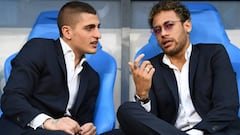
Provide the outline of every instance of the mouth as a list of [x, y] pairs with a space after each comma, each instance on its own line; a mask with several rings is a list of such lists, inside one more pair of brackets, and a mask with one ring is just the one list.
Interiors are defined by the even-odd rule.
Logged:
[[98, 42], [99, 41], [93, 41], [89, 43], [95, 48], [97, 48]]
[[165, 40], [163, 40], [162, 45], [163, 48], [167, 48], [171, 46], [173, 42], [173, 40], [167, 39]]

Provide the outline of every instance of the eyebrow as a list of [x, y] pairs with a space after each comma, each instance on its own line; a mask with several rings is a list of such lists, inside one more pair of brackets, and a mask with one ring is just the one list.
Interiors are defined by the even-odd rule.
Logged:
[[[168, 20], [162, 23], [164, 24], [161, 25], [165, 25], [166, 23], [173, 22], [178, 22], [178, 20]], [[162, 26], [160, 25], [155, 25], [158, 26]]]
[[100, 28], [100, 24], [97, 25], [93, 24], [89, 24], [89, 25], [84, 26], [84, 28], [96, 28], [94, 27]]

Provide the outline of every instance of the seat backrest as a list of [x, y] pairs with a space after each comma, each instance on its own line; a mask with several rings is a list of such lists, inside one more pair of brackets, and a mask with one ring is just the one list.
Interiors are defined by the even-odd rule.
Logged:
[[[116, 122], [115, 114], [113, 96], [114, 87], [116, 76], [117, 67], [116, 60], [109, 54], [103, 50], [101, 45], [99, 42], [98, 47], [96, 54], [86, 54], [86, 58], [88, 62], [99, 75], [100, 77], [100, 88], [99, 93], [96, 104], [94, 116], [94, 123], [97, 128], [97, 134], [101, 134], [102, 133], [110, 130], [114, 128], [115, 126], [115, 120]], [[29, 35], [28, 40], [39, 37], [39, 38], [43, 38], [56, 39], [59, 37], [59, 33], [56, 21], [57, 19], [58, 11], [47, 11], [40, 13], [40, 14], [35, 23]], [[11, 68], [11, 63], [10, 65], [11, 60], [15, 57], [17, 53], [10, 55], [6, 60], [4, 68], [5, 72], [5, 77], [6, 81], [9, 76]]]
[[[184, 5], [190, 10], [191, 16], [191, 20], [193, 28], [190, 34], [190, 39], [192, 44], [201, 43], [219, 43], [223, 45], [226, 49], [229, 55], [233, 68], [237, 75], [237, 82], [239, 93], [240, 96], [240, 49], [231, 43], [227, 35], [219, 14], [216, 8], [212, 5], [208, 3], [191, 3], [185, 2]], [[162, 51], [158, 44], [156, 39], [155, 34], [152, 34], [147, 44], [145, 45], [136, 53], [135, 58], [141, 54], [142, 53], [146, 54], [143, 60], [146, 60], [153, 57], [157, 55]], [[240, 115], [240, 110], [239, 112], [239, 117]]]
[[54, 11], [44, 11], [40, 13], [36, 20], [35, 24], [34, 24], [32, 29], [28, 37], [28, 41], [29, 40], [33, 38], [39, 37], [43, 38], [56, 39], [59, 37], [58, 27], [56, 21], [58, 15], [58, 11], [56, 10], [52, 10]]

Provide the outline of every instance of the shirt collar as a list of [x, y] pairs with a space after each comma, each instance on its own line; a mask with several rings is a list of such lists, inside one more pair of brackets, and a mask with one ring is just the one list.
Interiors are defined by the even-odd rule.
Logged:
[[66, 42], [61, 38], [60, 39], [61, 46], [62, 48], [64, 56], [65, 55], [69, 52], [72, 52], [72, 50]]
[[185, 56], [186, 60], [189, 60], [191, 55], [192, 49], [192, 44], [190, 42], [189, 48], [188, 46], [186, 53], [185, 51]]
[[[74, 54], [72, 50], [66, 42], [61, 38], [60, 37], [60, 41], [64, 56], [69, 53], [73, 53]], [[86, 60], [85, 56], [83, 56], [83, 57], [78, 65], [78, 66], [82, 66], [82, 65]]]

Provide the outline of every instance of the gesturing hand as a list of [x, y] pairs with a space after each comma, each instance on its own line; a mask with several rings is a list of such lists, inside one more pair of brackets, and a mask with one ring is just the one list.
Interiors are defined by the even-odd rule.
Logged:
[[131, 71], [132, 73], [133, 78], [136, 88], [136, 93], [141, 99], [145, 99], [148, 98], [149, 91], [152, 83], [152, 77], [155, 71], [154, 67], [151, 65], [150, 61], [143, 61], [141, 65], [139, 65], [139, 63], [144, 56], [144, 54], [140, 54], [135, 60], [134, 63], [130, 62], [128, 63]]

